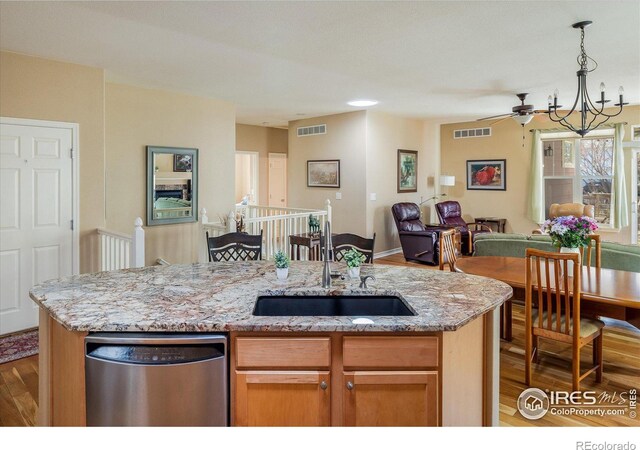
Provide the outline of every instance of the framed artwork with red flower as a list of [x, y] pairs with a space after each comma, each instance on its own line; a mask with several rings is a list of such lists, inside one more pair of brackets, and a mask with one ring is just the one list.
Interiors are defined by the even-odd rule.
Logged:
[[497, 190], [506, 191], [506, 159], [498, 160], [467, 160], [467, 190]]

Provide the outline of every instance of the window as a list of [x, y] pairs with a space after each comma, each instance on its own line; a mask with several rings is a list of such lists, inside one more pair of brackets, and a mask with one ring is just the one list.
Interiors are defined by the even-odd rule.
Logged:
[[593, 205], [595, 218], [600, 224], [611, 224], [611, 210], [613, 167], [613, 131], [607, 131], [604, 135], [600, 133], [594, 136], [579, 139], [561, 136], [544, 136], [542, 140], [543, 150], [543, 171], [545, 194], [545, 206], [547, 217], [550, 205], [554, 203], [569, 203], [573, 202]]

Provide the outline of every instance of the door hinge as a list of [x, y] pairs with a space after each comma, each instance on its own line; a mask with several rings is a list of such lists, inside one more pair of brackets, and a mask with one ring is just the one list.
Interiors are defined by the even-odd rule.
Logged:
[[70, 229], [73, 230], [74, 230], [74, 220], [72, 220], [74, 219], [70, 220]]
[[72, 158], [73, 160], [74, 154], [73, 148], [70, 148], [70, 158]]

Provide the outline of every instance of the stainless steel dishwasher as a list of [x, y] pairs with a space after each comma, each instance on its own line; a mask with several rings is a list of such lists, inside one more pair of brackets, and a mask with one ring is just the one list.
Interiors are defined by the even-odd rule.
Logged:
[[87, 426], [227, 426], [229, 414], [227, 336], [219, 334], [122, 333], [95, 333], [85, 337], [85, 353], [87, 421]]

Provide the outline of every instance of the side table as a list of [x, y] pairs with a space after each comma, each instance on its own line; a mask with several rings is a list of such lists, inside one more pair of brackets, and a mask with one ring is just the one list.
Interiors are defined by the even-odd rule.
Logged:
[[488, 226], [493, 229], [493, 226], [495, 226], [497, 233], [504, 233], [505, 229], [506, 219], [504, 218], [490, 217], [475, 217], [475, 223], [484, 225]]
[[302, 233], [304, 234], [289, 235], [289, 239], [291, 259], [301, 260], [301, 252], [300, 247], [303, 246], [308, 248], [309, 260], [313, 261], [317, 261], [321, 260], [320, 248], [321, 240], [321, 234]]

